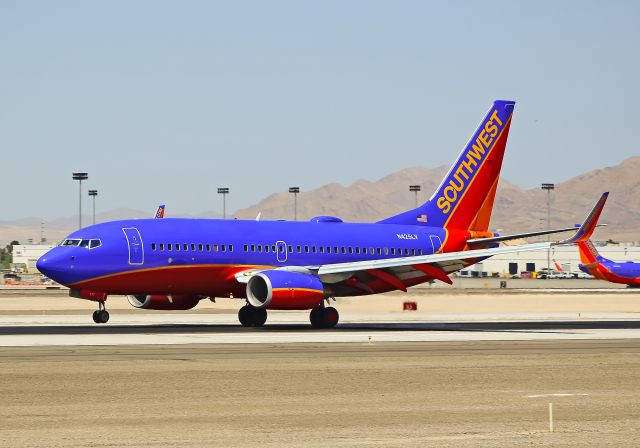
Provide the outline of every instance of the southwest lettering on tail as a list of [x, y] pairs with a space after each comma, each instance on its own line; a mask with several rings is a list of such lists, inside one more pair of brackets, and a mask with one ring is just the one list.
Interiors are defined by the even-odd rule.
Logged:
[[452, 205], [458, 201], [470, 180], [486, 155], [490, 150], [498, 134], [504, 123], [499, 117], [497, 109], [494, 109], [488, 120], [478, 134], [475, 141], [462, 160], [453, 174], [453, 178], [449, 180], [449, 185], [443, 188], [442, 195], [437, 198], [436, 203], [438, 207], [444, 214], [448, 214], [452, 210]]

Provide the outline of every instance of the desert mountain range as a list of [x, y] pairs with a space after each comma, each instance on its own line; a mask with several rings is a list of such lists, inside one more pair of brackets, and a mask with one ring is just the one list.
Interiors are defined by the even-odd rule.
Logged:
[[[640, 241], [640, 157], [632, 157], [615, 166], [594, 170], [557, 184], [551, 195], [551, 227], [571, 226], [582, 221], [603, 190], [611, 193], [600, 222], [609, 226], [597, 230], [594, 239], [601, 241], [611, 239], [624, 242]], [[297, 216], [299, 220], [306, 220], [318, 215], [330, 215], [339, 217], [346, 221], [372, 222], [414, 207], [416, 196], [408, 191], [408, 185], [421, 185], [422, 190], [419, 194], [419, 201], [423, 202], [430, 196], [446, 173], [448, 167], [443, 166], [435, 168], [414, 167], [401, 170], [376, 181], [359, 180], [348, 186], [332, 183], [313, 190], [301, 192], [298, 196]], [[543, 230], [547, 225], [547, 193], [538, 188], [525, 189], [501, 178], [496, 198], [491, 224], [491, 228], [504, 234], [513, 232]], [[253, 206], [237, 211], [233, 216], [242, 219], [254, 219], [261, 212], [261, 219], [294, 219], [293, 196], [286, 191], [272, 194]], [[0, 243], [5, 244], [14, 239], [24, 243], [30, 239], [39, 242], [41, 221], [38, 217], [10, 221], [0, 221]], [[77, 227], [77, 217], [67, 217], [45, 223], [45, 235], [49, 241], [58, 241]], [[154, 210], [141, 211], [126, 209], [118, 209], [97, 215], [98, 222], [117, 219], [150, 217]], [[218, 217], [217, 212], [202, 212], [198, 217]], [[89, 222], [89, 218], [85, 217], [83, 222]]]
[[[582, 221], [603, 191], [610, 191], [610, 196], [600, 221], [609, 225], [596, 231], [594, 238], [603, 241], [610, 239], [627, 242], [640, 240], [640, 157], [632, 157], [615, 166], [591, 171], [555, 185], [555, 189], [551, 194], [551, 227], [569, 227]], [[359, 180], [347, 187], [334, 183], [298, 195], [297, 215], [299, 220], [305, 220], [317, 215], [333, 215], [348, 221], [373, 222], [403, 211], [415, 206], [415, 195], [408, 190], [408, 185], [422, 185], [418, 201], [423, 202], [430, 196], [448, 170], [448, 165], [432, 169], [420, 167], [404, 169], [374, 182]], [[539, 188], [524, 189], [502, 178], [499, 184], [491, 222], [492, 230], [499, 229], [502, 234], [524, 231], [542, 230], [547, 228], [547, 193]], [[273, 194], [252, 207], [237, 211], [234, 216], [243, 219], [254, 219], [260, 212], [262, 219], [293, 219], [294, 210], [292, 195], [287, 192]]]

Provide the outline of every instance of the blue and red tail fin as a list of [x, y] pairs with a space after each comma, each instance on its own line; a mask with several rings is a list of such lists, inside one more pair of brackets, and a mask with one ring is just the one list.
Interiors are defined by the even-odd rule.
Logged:
[[159, 205], [155, 215], [154, 218], [159, 219], [165, 218], [164, 217], [165, 209], [165, 205], [163, 204], [161, 205]]
[[379, 223], [410, 224], [425, 224], [429, 226], [487, 232], [497, 187], [515, 102], [498, 100], [494, 103], [440, 185], [430, 199], [419, 207], [383, 220]]

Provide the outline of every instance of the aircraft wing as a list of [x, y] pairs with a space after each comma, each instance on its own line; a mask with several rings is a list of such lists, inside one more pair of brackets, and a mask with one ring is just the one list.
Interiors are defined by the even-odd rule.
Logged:
[[[340, 283], [352, 275], [362, 275], [379, 279], [393, 286], [398, 289], [406, 291], [406, 287], [401, 280], [418, 275], [422, 276], [427, 275], [435, 279], [451, 284], [448, 274], [461, 269], [466, 265], [472, 264], [475, 260], [501, 254], [540, 250], [544, 250], [557, 245], [570, 245], [588, 239], [597, 225], [597, 221], [601, 213], [609, 193], [604, 193], [581, 226], [575, 230], [575, 234], [571, 237], [562, 241], [537, 243], [514, 246], [509, 246], [425, 255], [328, 264], [318, 266], [290, 267], [281, 269], [292, 270], [315, 274], [327, 283]], [[265, 270], [260, 268], [239, 272], [235, 276], [239, 282], [246, 283], [252, 275]], [[365, 283], [356, 281], [355, 288], [364, 290], [368, 288]]]
[[[407, 269], [420, 271], [429, 275], [434, 278], [450, 283], [447, 274], [459, 269], [470, 260], [508, 253], [513, 253], [547, 249], [553, 246], [574, 244], [589, 238], [593, 232], [608, 196], [606, 191], [601, 197], [583, 223], [570, 238], [560, 241], [529, 244], [517, 246], [507, 246], [494, 248], [441, 253], [419, 256], [382, 259], [330, 264], [314, 267], [309, 267], [309, 270], [317, 272], [320, 277], [335, 274], [363, 271], [390, 283], [395, 281], [383, 274], [388, 274], [392, 276], [396, 273], [407, 272]], [[383, 269], [391, 272], [381, 271]]]

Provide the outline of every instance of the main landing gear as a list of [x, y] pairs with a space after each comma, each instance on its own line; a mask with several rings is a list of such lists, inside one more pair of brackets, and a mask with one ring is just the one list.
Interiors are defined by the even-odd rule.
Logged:
[[107, 310], [103, 301], [97, 303], [99, 303], [99, 309], [94, 311], [92, 316], [95, 323], [103, 324], [108, 322], [109, 318], [109, 314]]
[[246, 305], [239, 309], [238, 317], [240, 322], [243, 327], [260, 327], [264, 325], [267, 319], [267, 313], [266, 309], [256, 308], [250, 305]]
[[339, 320], [339, 314], [336, 308], [332, 307], [327, 307], [321, 306], [312, 309], [310, 313], [310, 321], [313, 328], [332, 328], [336, 326]]

